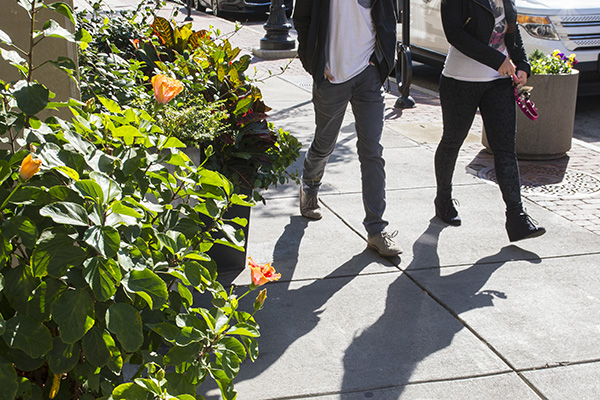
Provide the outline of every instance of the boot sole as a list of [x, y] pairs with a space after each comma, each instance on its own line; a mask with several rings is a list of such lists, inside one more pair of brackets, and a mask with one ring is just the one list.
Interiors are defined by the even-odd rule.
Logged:
[[540, 229], [528, 235], [526, 235], [522, 237], [517, 237], [511, 236], [509, 233], [509, 238], [510, 242], [514, 242], [527, 239], [539, 237], [545, 234], [547, 230], [543, 229]]

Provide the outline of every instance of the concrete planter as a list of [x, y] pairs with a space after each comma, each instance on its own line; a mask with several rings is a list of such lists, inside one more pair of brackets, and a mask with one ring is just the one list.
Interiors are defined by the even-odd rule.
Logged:
[[[537, 107], [539, 116], [537, 120], [533, 121], [528, 118], [518, 108], [517, 113], [517, 126], [516, 151], [519, 159], [528, 160], [534, 160], [553, 159], [563, 157], [570, 150], [573, 134], [579, 71], [573, 70], [572, 74], [532, 75], [528, 80], [526, 85], [533, 87], [531, 98]], [[484, 127], [482, 134], [482, 144], [490, 151]]]

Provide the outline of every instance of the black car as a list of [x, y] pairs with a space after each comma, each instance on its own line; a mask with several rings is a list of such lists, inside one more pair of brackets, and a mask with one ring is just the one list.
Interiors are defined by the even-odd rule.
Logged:
[[[192, 0], [192, 4], [200, 11], [204, 11], [208, 8], [210, 8], [215, 16], [217, 16], [224, 12], [239, 13], [266, 13], [270, 11], [271, 0]], [[291, 17], [293, 6], [293, 0], [283, 0], [286, 10], [286, 16]]]

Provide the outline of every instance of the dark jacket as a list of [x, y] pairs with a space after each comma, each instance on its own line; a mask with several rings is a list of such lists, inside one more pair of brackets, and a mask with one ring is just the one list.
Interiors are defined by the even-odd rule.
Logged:
[[[445, 34], [449, 43], [464, 54], [496, 70], [501, 66], [506, 56], [488, 45], [495, 25], [495, 19], [488, 0], [442, 0], [441, 9], [442, 22]], [[517, 25], [517, 13], [514, 0], [504, 0], [504, 6], [508, 29], [504, 39], [509, 56], [518, 70], [525, 71], [529, 76], [531, 69], [523, 45], [521, 36]]]
[[[326, 62], [326, 45], [330, 6], [330, 0], [296, 0], [293, 19], [294, 26], [298, 34], [298, 55], [304, 67], [313, 77], [318, 84], [324, 80], [324, 70]], [[395, 66], [397, 10], [396, 0], [373, 0], [371, 12], [376, 32], [376, 40], [375, 53], [372, 60], [378, 68], [383, 83]]]

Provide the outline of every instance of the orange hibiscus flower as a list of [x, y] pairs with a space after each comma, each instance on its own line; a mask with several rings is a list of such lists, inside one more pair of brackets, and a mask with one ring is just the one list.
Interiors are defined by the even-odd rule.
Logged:
[[166, 104], [176, 96], [183, 90], [183, 85], [179, 80], [168, 77], [164, 75], [154, 75], [151, 80], [152, 85], [154, 90], [154, 94], [156, 99], [159, 104]]
[[33, 159], [31, 154], [28, 154], [22, 161], [19, 173], [22, 180], [27, 180], [29, 179], [39, 171], [42, 160], [40, 159]]
[[264, 284], [269, 282], [278, 280], [281, 278], [281, 274], [277, 273], [273, 267], [269, 263], [262, 265], [255, 263], [249, 256], [248, 260], [251, 271], [251, 277], [253, 285], [258, 286], [264, 285]]

